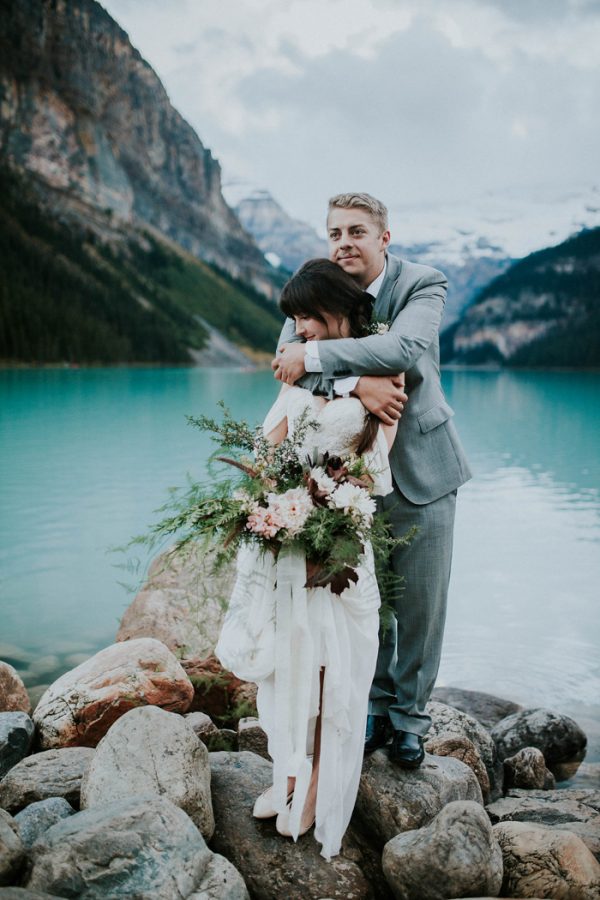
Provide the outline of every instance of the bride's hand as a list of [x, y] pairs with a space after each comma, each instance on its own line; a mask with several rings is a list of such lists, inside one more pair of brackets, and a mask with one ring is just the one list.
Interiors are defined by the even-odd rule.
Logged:
[[393, 425], [397, 423], [401, 416], [408, 399], [404, 389], [404, 372], [396, 376], [361, 376], [356, 387], [352, 393], [358, 397], [366, 408], [375, 415], [386, 425]]
[[275, 378], [292, 386], [300, 377], [306, 373], [305, 364], [305, 347], [304, 343], [295, 342], [293, 343], [285, 343], [280, 346], [278, 350], [278, 356], [275, 357], [271, 364], [274, 371]]

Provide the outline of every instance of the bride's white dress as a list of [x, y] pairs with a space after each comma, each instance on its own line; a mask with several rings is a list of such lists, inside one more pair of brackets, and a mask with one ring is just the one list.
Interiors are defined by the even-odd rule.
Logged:
[[[372, 551], [368, 544], [358, 571], [358, 581], [337, 596], [328, 588], [305, 589], [306, 571], [304, 555], [281, 551], [276, 564], [272, 556], [248, 545], [239, 552], [235, 585], [215, 653], [225, 667], [242, 679], [258, 683], [257, 703], [260, 722], [268, 736], [269, 752], [273, 760], [274, 810], [283, 811], [286, 805], [288, 775], [296, 778], [289, 828], [296, 837], [311, 775], [315, 723], [319, 712], [320, 670], [324, 668], [321, 720], [321, 748], [316, 810], [315, 837], [322, 845], [321, 853], [327, 859], [338, 853], [355, 804], [361, 772], [368, 697], [377, 659], [380, 597], [375, 577]], [[307, 433], [302, 450], [312, 453], [315, 448], [342, 456], [349, 455], [364, 424], [365, 409], [357, 398], [338, 399], [323, 406], [309, 391], [294, 386], [279, 396], [262, 427], [267, 434], [287, 416], [289, 434], [307, 408], [320, 427]], [[381, 432], [369, 458], [370, 467], [378, 473], [374, 492], [384, 494], [392, 489], [385, 438]]]

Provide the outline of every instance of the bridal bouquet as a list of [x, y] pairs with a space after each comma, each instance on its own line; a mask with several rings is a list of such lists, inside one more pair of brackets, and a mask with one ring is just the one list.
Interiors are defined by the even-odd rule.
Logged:
[[151, 528], [150, 538], [138, 539], [153, 543], [167, 536], [176, 536], [179, 551], [190, 541], [204, 539], [214, 547], [217, 566], [234, 556], [242, 543], [251, 543], [276, 556], [282, 547], [294, 545], [305, 553], [307, 568], [306, 587], [329, 586], [337, 594], [357, 580], [356, 570], [368, 539], [372, 544], [376, 560], [382, 562], [406, 538], [393, 538], [382, 516], [374, 516], [376, 506], [370, 492], [374, 473], [369, 471], [363, 457], [354, 456], [344, 459], [315, 452], [303, 457], [301, 451], [308, 429], [318, 427], [306, 413], [293, 434], [276, 446], [267, 441], [259, 428], [253, 430], [244, 422], [235, 421], [221, 403], [224, 413], [222, 423], [206, 417], [187, 417], [190, 423], [209, 433], [220, 446], [212, 458], [212, 472], [216, 462], [235, 470], [235, 478], [223, 477], [222, 469], [208, 486], [193, 482], [184, 490], [174, 490], [169, 502], [158, 511], [169, 513]]

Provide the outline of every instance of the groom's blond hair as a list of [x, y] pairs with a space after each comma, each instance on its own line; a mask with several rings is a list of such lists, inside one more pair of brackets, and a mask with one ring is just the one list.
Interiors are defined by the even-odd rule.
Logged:
[[384, 204], [368, 193], [343, 193], [330, 198], [328, 204], [328, 214], [332, 209], [339, 208], [345, 209], [356, 208], [365, 210], [369, 213], [382, 233], [389, 229], [388, 220], [388, 210]]

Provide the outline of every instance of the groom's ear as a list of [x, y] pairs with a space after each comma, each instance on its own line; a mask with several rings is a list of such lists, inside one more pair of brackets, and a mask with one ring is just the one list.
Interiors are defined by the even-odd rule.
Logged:
[[388, 229], [383, 232], [381, 236], [383, 249], [387, 248], [390, 242], [391, 238], [391, 233], [389, 229]]

